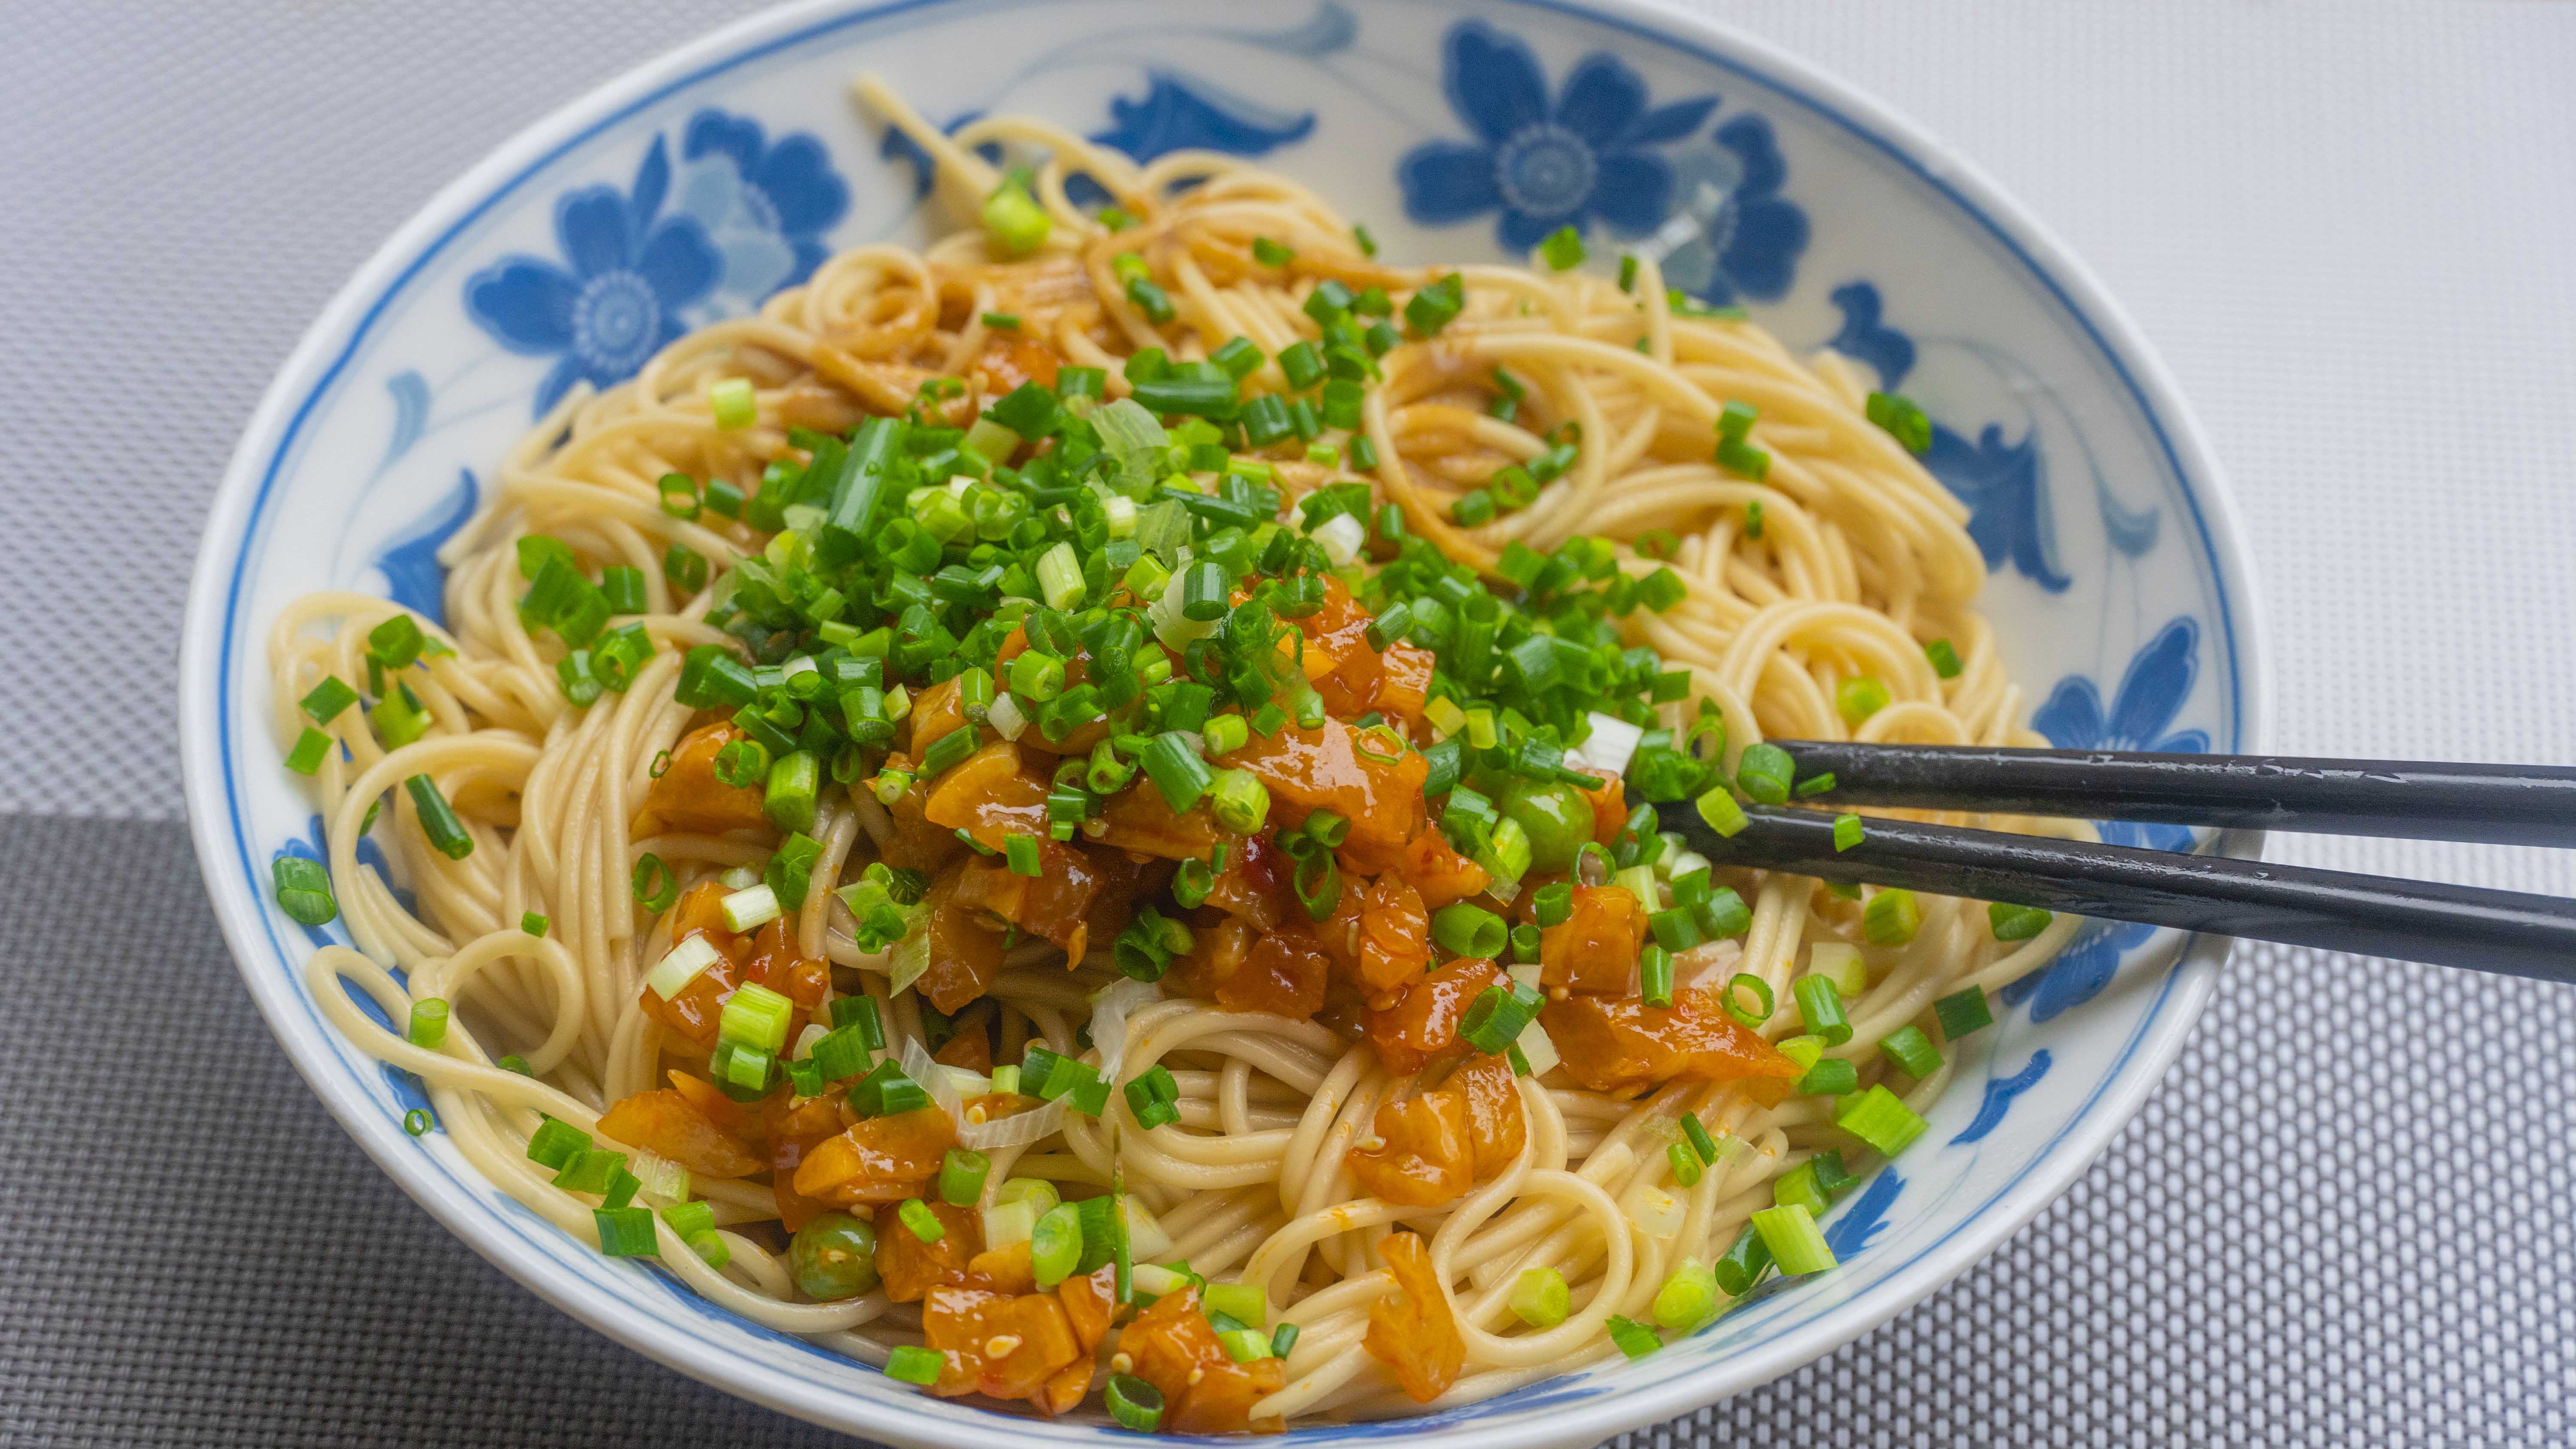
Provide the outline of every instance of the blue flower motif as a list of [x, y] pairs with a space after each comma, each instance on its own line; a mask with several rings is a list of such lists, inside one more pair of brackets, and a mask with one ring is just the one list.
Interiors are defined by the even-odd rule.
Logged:
[[1631, 66], [1599, 51], [1578, 62], [1553, 104], [1543, 68], [1523, 41], [1474, 19], [1452, 28], [1444, 44], [1444, 90], [1453, 111], [1477, 133], [1473, 142], [1432, 141], [1413, 148], [1398, 165], [1408, 215], [1427, 225], [1451, 225], [1499, 209], [1498, 235], [1506, 249], [1523, 252], [1563, 225], [1585, 230], [1596, 217], [1625, 234], [1645, 233], [1663, 221], [1674, 190], [1674, 167], [1648, 148], [1687, 138], [1719, 104], [1714, 94], [1649, 108], [1646, 84]]
[[686, 328], [679, 313], [711, 293], [723, 271], [721, 258], [698, 221], [686, 215], [661, 215], [671, 179], [666, 143], [657, 135], [629, 193], [598, 185], [572, 190], [556, 202], [555, 229], [563, 263], [516, 253], [476, 273], [466, 284], [466, 309], [475, 322], [507, 349], [523, 355], [558, 357], [536, 392], [534, 411], [543, 414], [578, 380], [605, 387], [626, 378]]
[[1695, 223], [1695, 235], [1666, 254], [1661, 263], [1666, 283], [1715, 305], [1732, 305], [1744, 300], [1774, 301], [1787, 294], [1794, 280], [1795, 264], [1809, 240], [1809, 224], [1802, 210], [1777, 194], [1787, 174], [1768, 120], [1749, 113], [1729, 120], [1714, 135], [1715, 146], [1691, 149], [1675, 158], [1674, 210]]
[[1932, 446], [1923, 461], [1927, 469], [1972, 510], [1967, 528], [1991, 571], [2008, 563], [2052, 594], [2066, 590], [2072, 581], [2056, 565], [2054, 523], [2035, 428], [2018, 443], [2006, 444], [2000, 425], [1986, 424], [1974, 445], [1946, 427], [1935, 425]]
[[722, 288], [757, 302], [779, 289], [803, 283], [830, 250], [823, 236], [848, 211], [849, 189], [831, 167], [824, 146], [810, 133], [790, 133], [771, 143], [758, 120], [707, 108], [692, 117], [684, 130], [681, 151], [685, 164], [677, 211], [698, 221], [722, 256]]
[[[2167, 732], [2196, 682], [2198, 625], [2187, 615], [2170, 621], [2132, 658], [2106, 715], [2099, 690], [2088, 677], [2069, 675], [2032, 716], [2032, 726], [2061, 748], [2204, 753], [2210, 744], [2206, 732], [2196, 729]], [[2006, 986], [2000, 994], [2007, 1006], [2029, 1001], [2032, 1021], [2043, 1021], [2100, 993], [2123, 954], [2152, 935], [2154, 927], [2132, 923], [2097, 922], [2084, 928], [2066, 950], [2045, 969]], [[2102, 840], [2115, 845], [2171, 850], [2188, 848], [2193, 840], [2189, 828], [2171, 824], [2097, 821]]]
[[444, 627], [443, 590], [447, 570], [437, 559], [437, 552], [470, 519], [478, 500], [478, 485], [472, 470], [460, 470], [459, 482], [430, 511], [380, 550], [374, 561], [387, 580], [388, 598]]
[[1868, 363], [1879, 374], [1881, 391], [1895, 392], [1916, 361], [1916, 346], [1908, 335], [1883, 321], [1881, 296], [1873, 283], [1856, 280], [1834, 289], [1828, 298], [1844, 317], [1842, 328], [1824, 346], [1842, 355]]

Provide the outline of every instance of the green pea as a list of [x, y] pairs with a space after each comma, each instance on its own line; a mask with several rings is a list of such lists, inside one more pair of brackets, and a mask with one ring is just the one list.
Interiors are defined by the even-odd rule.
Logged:
[[1578, 789], [1560, 781], [1523, 781], [1513, 784], [1500, 803], [1500, 815], [1519, 824], [1531, 845], [1531, 870], [1550, 874], [1570, 868], [1579, 849], [1593, 838], [1594, 814], [1590, 803]]
[[876, 1233], [869, 1222], [841, 1213], [827, 1213], [808, 1222], [794, 1234], [790, 1252], [791, 1270], [800, 1290], [816, 1301], [836, 1301], [860, 1296], [879, 1286], [879, 1275], [874, 1260]]

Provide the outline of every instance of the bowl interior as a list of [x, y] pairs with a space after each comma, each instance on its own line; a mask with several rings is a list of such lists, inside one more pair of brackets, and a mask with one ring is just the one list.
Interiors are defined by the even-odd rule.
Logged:
[[[1707, 303], [1744, 305], [1794, 348], [1835, 347], [1937, 422], [1929, 466], [1968, 505], [1991, 575], [1984, 604], [2041, 730], [2062, 745], [2187, 750], [2249, 748], [2257, 699], [2247, 585], [2215, 469], [2153, 362], [2074, 263], [1954, 159], [1857, 96], [1762, 47], [1638, 3], [1292, 0], [921, 0], [868, 9], [814, 5], [756, 18], [613, 84], [532, 128], [437, 198], [367, 267], [308, 336], [252, 423], [218, 499], [192, 597], [182, 681], [189, 801], [204, 869], [247, 982], [299, 1068], [370, 1153], [454, 1231], [565, 1310], [690, 1373], [824, 1423], [900, 1443], [975, 1443], [991, 1413], [918, 1395], [841, 1356], [721, 1314], [650, 1269], [598, 1258], [487, 1185], [436, 1135], [414, 1142], [398, 1128], [418, 1086], [347, 1047], [321, 1022], [300, 981], [302, 959], [338, 931], [298, 927], [267, 903], [270, 859], [321, 844], [269, 736], [263, 631], [285, 601], [317, 587], [375, 591], [439, 612], [438, 546], [465, 518], [502, 451], [570, 384], [616, 382], [680, 329], [750, 309], [842, 246], [932, 235], [920, 162], [848, 103], [849, 77], [873, 68], [943, 125], [999, 109], [1034, 111], [1144, 159], [1191, 147], [1256, 158], [1313, 186], [1400, 260], [1508, 260], [1565, 223], [1585, 228], [1600, 266], [1615, 242], [1657, 236], [1669, 281]], [[2196, 1015], [2224, 945], [2096, 924], [2048, 971], [2009, 990], [1920, 1143], [1838, 1206], [1828, 1225], [1843, 1270], [1766, 1296], [1641, 1362], [1596, 1368], [1400, 1425], [1300, 1427], [1291, 1439], [1474, 1435], [1479, 1444], [1587, 1441], [1763, 1381], [1874, 1325], [1960, 1270], [2061, 1189], [2134, 1108]], [[1014, 1427], [1036, 1440], [1092, 1440], [1114, 1431], [1075, 1420]], [[2173, 846], [2178, 828], [2107, 827], [2110, 838]]]

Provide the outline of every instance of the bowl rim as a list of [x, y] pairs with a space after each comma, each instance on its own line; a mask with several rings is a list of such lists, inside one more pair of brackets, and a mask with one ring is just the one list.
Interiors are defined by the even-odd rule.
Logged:
[[[253, 969], [272, 943], [257, 891], [229, 878], [238, 825], [225, 778], [228, 731], [222, 677], [246, 560], [242, 544], [280, 452], [354, 351], [382, 302], [445, 241], [558, 153], [673, 91], [751, 58], [891, 15], [975, 0], [793, 0], [708, 32], [603, 82], [522, 128], [433, 195], [363, 263], [305, 332], [262, 396], [218, 484], [190, 584], [181, 647], [178, 703], [184, 791], [193, 847], [236, 968], [290, 1060], [342, 1128], [404, 1191], [468, 1246], [541, 1298], [612, 1339], [705, 1383], [827, 1427], [923, 1449], [976, 1449], [1002, 1427], [930, 1414], [886, 1413], [873, 1401], [774, 1373], [750, 1358], [715, 1354], [672, 1322], [630, 1312], [582, 1278], [493, 1228], [487, 1208], [417, 1153], [396, 1123], [330, 1076], [325, 1062], [299, 1050], [285, 995], [301, 977]], [[1979, 224], [2050, 290], [2122, 379], [2178, 478], [2207, 547], [2231, 658], [2238, 737], [2249, 752], [2268, 746], [2272, 691], [2259, 592], [2244, 552], [2245, 523], [2224, 472], [2169, 372], [2125, 311], [2064, 243], [1978, 168], [1897, 109], [1768, 42], [1668, 0], [1509, 0], [1624, 32], [1772, 88], [1897, 162]], [[1891, 1275], [1804, 1325], [1664, 1382], [1613, 1389], [1588, 1402], [1579, 1427], [1541, 1414], [1503, 1425], [1470, 1421], [1421, 1429], [1408, 1438], [1497, 1449], [1593, 1442], [1759, 1386], [1862, 1336], [1966, 1271], [2053, 1201], [2097, 1159], [2161, 1080], [2204, 1010], [2232, 941], [2196, 933], [2165, 972], [2168, 1001], [2093, 1103], [1977, 1213]], [[2235, 857], [2259, 856], [2261, 832], [2225, 831], [2213, 848]], [[1312, 1425], [1309, 1437], [1329, 1437], [1337, 1425]]]

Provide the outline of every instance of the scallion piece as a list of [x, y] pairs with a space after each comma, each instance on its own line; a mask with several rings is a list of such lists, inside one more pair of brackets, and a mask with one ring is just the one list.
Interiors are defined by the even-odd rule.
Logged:
[[1750, 973], [1737, 973], [1729, 982], [1720, 999], [1729, 1014], [1745, 1026], [1758, 1027], [1767, 1021], [1775, 1009], [1774, 995], [1768, 982], [1760, 976]]
[[891, 1351], [884, 1370], [887, 1377], [919, 1386], [933, 1385], [938, 1381], [945, 1359], [939, 1351], [918, 1345], [899, 1345]]
[[1525, 1269], [1515, 1281], [1508, 1305], [1524, 1323], [1536, 1328], [1551, 1328], [1564, 1321], [1570, 1312], [1570, 1289], [1561, 1272], [1551, 1267]]
[[337, 907], [327, 868], [317, 861], [294, 855], [279, 855], [272, 860], [272, 882], [275, 895], [281, 909], [292, 919], [305, 926], [320, 926], [337, 917]]
[[724, 378], [709, 389], [709, 401], [717, 427], [729, 430], [750, 427], [757, 419], [757, 403], [753, 384], [748, 378]]
[[405, 1038], [412, 1044], [428, 1050], [439, 1050], [445, 1041], [450, 1014], [449, 1002], [438, 998], [427, 998], [411, 1004]]
[[1165, 1406], [1164, 1394], [1150, 1383], [1131, 1374], [1117, 1373], [1110, 1376], [1105, 1393], [1105, 1400], [1115, 1422], [1121, 1427], [1138, 1433], [1151, 1434], [1159, 1430]]
[[1928, 1077], [1943, 1065], [1943, 1057], [1918, 1027], [1908, 1024], [1882, 1038], [1878, 1045], [1879, 1054], [1901, 1071], [1919, 1080]]
[[921, 1243], [937, 1243], [945, 1236], [945, 1227], [937, 1215], [919, 1198], [905, 1200], [898, 1209], [898, 1217], [902, 1225]]
[[1913, 891], [1899, 888], [1889, 888], [1876, 891], [1863, 907], [1863, 935], [1872, 945], [1903, 945], [1911, 942], [1920, 928], [1920, 908]]
[[1963, 665], [1952, 642], [1945, 638], [1930, 641], [1924, 645], [1924, 651], [1937, 676], [1945, 680], [1958, 677], [1963, 672]]
[[1021, 183], [1015, 179], [1006, 181], [988, 196], [982, 209], [981, 219], [988, 237], [1005, 257], [1024, 256], [1044, 244], [1051, 232], [1052, 218]]
[[1820, 1036], [1829, 1045], [1839, 1045], [1850, 1040], [1853, 1030], [1842, 1006], [1842, 997], [1829, 977], [1811, 974], [1797, 979], [1792, 988], [1806, 1033]]
[[1644, 1357], [1662, 1346], [1660, 1338], [1651, 1327], [1614, 1313], [1607, 1320], [1605, 1326], [1614, 1343], [1627, 1358], [1634, 1359]]
[[775, 1055], [783, 1049], [795, 1007], [789, 998], [756, 982], [744, 982], [726, 1000], [720, 1011], [720, 1039]]
[[1666, 1008], [1672, 1006], [1675, 987], [1675, 966], [1672, 952], [1660, 944], [1649, 944], [1639, 954], [1640, 996], [1648, 1007]]
[[1789, 798], [1795, 763], [1786, 751], [1775, 745], [1764, 742], [1747, 746], [1739, 757], [1737, 779], [1744, 794], [1757, 802], [1770, 805], [1781, 804]]
[[1833, 841], [1836, 852], [1845, 852], [1862, 844], [1864, 839], [1864, 825], [1860, 815], [1847, 813], [1836, 817], [1833, 823]]
[[1925, 1131], [1929, 1125], [1883, 1085], [1874, 1085], [1845, 1104], [1836, 1113], [1836, 1124], [1885, 1156], [1894, 1157]]
[[1145, 749], [1139, 762], [1175, 814], [1184, 813], [1195, 806], [1213, 783], [1213, 772], [1181, 731], [1168, 731], [1154, 737]]
[[471, 855], [475, 842], [428, 774], [410, 776], [405, 782], [406, 789], [413, 802], [422, 831], [432, 846], [448, 858], [459, 860]]
[[1858, 1089], [1857, 1066], [1847, 1059], [1827, 1057], [1819, 1060], [1795, 1083], [1794, 1090], [1801, 1095], [1836, 1096], [1848, 1095]]
[[1749, 1290], [1771, 1266], [1771, 1255], [1760, 1231], [1752, 1225], [1743, 1229], [1726, 1255], [1711, 1266], [1716, 1286], [1731, 1297], [1739, 1297]]
[[1668, 1145], [1667, 1156], [1676, 1183], [1685, 1188], [1696, 1186], [1703, 1176], [1705, 1166], [1686, 1143], [1676, 1142]]
[[659, 1255], [652, 1210], [630, 1206], [595, 1208], [594, 1218], [602, 1252], [609, 1257], [646, 1257]]
[[1451, 956], [1490, 959], [1500, 955], [1508, 943], [1508, 929], [1501, 918], [1475, 905], [1461, 901], [1443, 907], [1432, 915], [1431, 928], [1434, 942]]
[[1846, 723], [1856, 726], [1887, 706], [1890, 701], [1890, 693], [1885, 682], [1871, 676], [1862, 676], [1842, 681], [1836, 691], [1837, 710]]
[[1970, 986], [1954, 994], [1937, 999], [1932, 1006], [1944, 1039], [1954, 1043], [1992, 1023], [1993, 1017], [1990, 1005], [1982, 988]]
[[1749, 820], [1729, 788], [1722, 783], [1697, 797], [1696, 806], [1702, 819], [1722, 837], [1731, 837], [1747, 828]]
[[1798, 1203], [1758, 1210], [1751, 1215], [1752, 1228], [1761, 1235], [1763, 1245], [1785, 1275], [1796, 1276], [1832, 1269], [1838, 1265], [1807, 1207]]
[[[1548, 235], [1540, 245], [1540, 253], [1551, 270], [1562, 272], [1579, 265], [1586, 259], [1587, 251], [1580, 231], [1574, 225], [1567, 225]], [[1633, 259], [1629, 264], [1633, 270]]]
[[355, 690], [335, 676], [327, 676], [298, 702], [304, 712], [317, 724], [327, 723], [358, 701], [359, 696]]
[[543, 938], [550, 928], [550, 919], [545, 915], [532, 911], [524, 912], [520, 924], [520, 929], [526, 935]]
[[1994, 938], [2000, 942], [2013, 942], [2031, 939], [2046, 929], [2053, 920], [2053, 912], [2042, 909], [1997, 902], [1988, 906], [1990, 926]]
[[951, 1148], [945, 1153], [938, 1179], [938, 1191], [943, 1201], [956, 1206], [971, 1206], [979, 1199], [990, 1171], [991, 1161], [985, 1154], [962, 1148]]
[[1656, 1322], [1664, 1328], [1677, 1331], [1687, 1330], [1707, 1318], [1717, 1307], [1717, 1282], [1712, 1269], [1695, 1259], [1685, 1259], [1658, 1290], [1650, 1310]]

